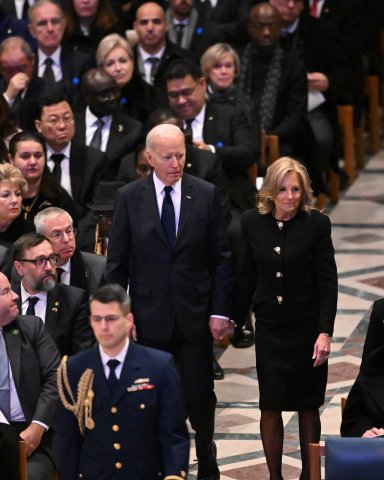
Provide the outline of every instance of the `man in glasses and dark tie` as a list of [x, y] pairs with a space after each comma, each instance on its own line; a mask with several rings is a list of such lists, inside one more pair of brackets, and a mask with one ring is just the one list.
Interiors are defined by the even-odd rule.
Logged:
[[13, 249], [14, 266], [21, 279], [20, 283], [14, 285], [14, 289], [19, 296], [19, 307], [23, 314], [39, 316], [43, 321], [48, 332], [56, 343], [61, 355], [72, 355], [92, 345], [94, 339], [88, 321], [88, 296], [85, 290], [70, 286], [56, 283], [57, 275], [56, 271], [59, 261], [59, 256], [53, 252], [52, 246], [47, 238], [40, 234], [32, 233], [21, 236], [15, 243]]
[[170, 352], [174, 355], [179, 369], [187, 415], [196, 434], [195, 440], [198, 463], [198, 480], [217, 480], [220, 476], [216, 461], [216, 447], [213, 440], [216, 399], [214, 389], [212, 359], [212, 339], [220, 339], [229, 334], [235, 324], [231, 319], [232, 266], [225, 225], [220, 204], [214, 185], [183, 173], [185, 161], [185, 136], [178, 126], [162, 123], [151, 130], [146, 138], [146, 152], [148, 163], [155, 169], [152, 174], [129, 184], [118, 191], [107, 257], [107, 281], [120, 284], [125, 289], [129, 286], [138, 342], [142, 344]]

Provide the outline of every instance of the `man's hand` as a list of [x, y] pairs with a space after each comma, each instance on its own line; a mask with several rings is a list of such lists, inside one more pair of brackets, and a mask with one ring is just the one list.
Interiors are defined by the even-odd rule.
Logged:
[[309, 90], [314, 90], [322, 92], [328, 90], [329, 86], [329, 82], [327, 76], [322, 73], [318, 72], [307, 73], [308, 87]]
[[210, 151], [210, 146], [202, 141], [194, 140], [192, 142], [195, 147], [199, 149]]
[[235, 322], [232, 320], [228, 320], [221, 318], [212, 316], [209, 321], [209, 325], [212, 335], [215, 340], [220, 340], [222, 339], [231, 333], [235, 326]]
[[21, 92], [28, 86], [29, 82], [29, 77], [24, 73], [21, 72], [16, 74], [9, 80], [8, 86], [5, 92], [4, 93], [7, 98], [12, 101], [17, 97], [20, 92]]
[[376, 437], [380, 435], [384, 435], [384, 429], [382, 428], [379, 429], [379, 428], [374, 427], [369, 430], [365, 431], [362, 437], [367, 438], [372, 438]]
[[41, 441], [41, 439], [45, 431], [44, 427], [40, 425], [35, 423], [31, 423], [25, 430], [20, 433], [20, 437], [26, 442], [27, 457], [31, 456], [38, 447]]

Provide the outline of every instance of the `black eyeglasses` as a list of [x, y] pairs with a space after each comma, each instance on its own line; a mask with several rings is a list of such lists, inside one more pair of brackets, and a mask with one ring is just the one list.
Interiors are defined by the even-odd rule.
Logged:
[[59, 263], [60, 257], [56, 254], [52, 254], [47, 257], [43, 256], [40, 256], [35, 259], [19, 259], [16, 261], [23, 262], [27, 262], [35, 264], [36, 268], [40, 268], [45, 267], [48, 261], [52, 267], [56, 267]]

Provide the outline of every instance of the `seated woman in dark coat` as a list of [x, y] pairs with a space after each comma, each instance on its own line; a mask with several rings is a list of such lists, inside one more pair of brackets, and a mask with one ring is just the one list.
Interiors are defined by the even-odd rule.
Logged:
[[360, 372], [350, 392], [343, 412], [341, 428], [341, 435], [345, 437], [365, 437], [370, 438], [384, 435], [384, 345], [381, 345], [370, 353], [362, 365]]
[[18, 133], [12, 137], [9, 147], [9, 161], [20, 170], [26, 181], [28, 189], [23, 195], [22, 206], [24, 219], [33, 222], [33, 218], [37, 213], [45, 208], [53, 206], [63, 208], [76, 220], [76, 208], [71, 197], [57, 182], [46, 166], [46, 149], [44, 138], [39, 134], [35, 132], [28, 132], [24, 131]]
[[134, 70], [134, 58], [132, 49], [128, 41], [118, 34], [110, 34], [101, 41], [96, 52], [96, 59], [97, 65], [114, 78], [121, 90], [120, 105], [121, 110], [130, 116], [144, 123], [151, 112], [159, 107], [167, 105], [167, 100], [163, 93], [159, 90], [145, 82]]
[[11, 248], [13, 244], [23, 233], [33, 232], [34, 228], [33, 224], [29, 222], [21, 215], [22, 201], [22, 196], [27, 190], [27, 183], [19, 169], [9, 164], [5, 163], [0, 165], [0, 244], [7, 248]]

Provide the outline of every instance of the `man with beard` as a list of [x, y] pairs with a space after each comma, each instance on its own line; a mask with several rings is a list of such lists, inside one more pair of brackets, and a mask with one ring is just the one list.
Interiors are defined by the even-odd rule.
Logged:
[[46, 329], [55, 342], [61, 355], [72, 355], [90, 347], [93, 343], [93, 335], [88, 322], [88, 300], [86, 291], [75, 287], [56, 283], [57, 274], [56, 269], [59, 262], [59, 256], [53, 253], [52, 246], [47, 238], [40, 234], [32, 233], [21, 236], [15, 243], [13, 249], [14, 266], [22, 281], [12, 287], [19, 297], [19, 307], [22, 314], [39, 316], [45, 324]]

